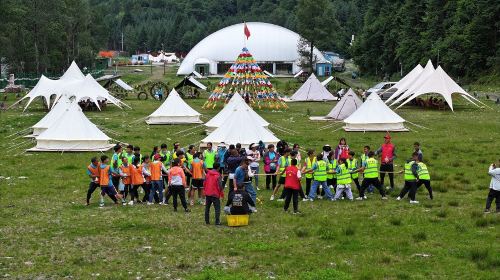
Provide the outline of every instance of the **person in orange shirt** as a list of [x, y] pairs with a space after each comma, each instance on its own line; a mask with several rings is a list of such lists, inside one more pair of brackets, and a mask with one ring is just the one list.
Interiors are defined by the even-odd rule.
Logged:
[[203, 183], [205, 173], [204, 170], [204, 162], [200, 159], [201, 155], [201, 152], [196, 152], [192, 161], [190, 170], [192, 175], [191, 185], [189, 194], [190, 200], [190, 205], [193, 206], [194, 204], [194, 196], [196, 189], [198, 192], [198, 204], [204, 204]]
[[140, 157], [139, 159], [138, 157], [133, 159], [133, 163], [130, 167], [130, 172], [131, 178], [130, 178], [132, 189], [131, 187], [130, 194], [130, 198], [129, 205], [133, 205], [135, 201], [140, 202], [138, 191], [139, 187], [143, 186], [143, 185], [145, 181], [142, 171], [142, 167], [140, 164]]
[[168, 172], [161, 161], [161, 157], [158, 153], [154, 157], [154, 161], [149, 165], [151, 176], [151, 190], [149, 194], [149, 199], [147, 204], [149, 205], [153, 204], [153, 198], [155, 193], [158, 193], [159, 199], [159, 204], [163, 206], [163, 186], [162, 171], [166, 173], [168, 173]]
[[113, 184], [112, 179], [112, 172], [109, 165], [109, 158], [104, 154], [101, 158], [101, 163], [99, 166], [99, 183], [101, 191], [100, 207], [104, 207], [104, 197], [106, 194], [112, 199], [115, 204], [119, 204], [118, 203], [117, 199], [120, 198]]
[[173, 203], [174, 211], [177, 211], [177, 207], [178, 203], [177, 198], [179, 196], [183, 207], [186, 213], [191, 211], [187, 207], [187, 203], [185, 197], [185, 191], [188, 187], [186, 181], [186, 177], [183, 169], [181, 166], [181, 161], [179, 158], [175, 158], [172, 164], [172, 167], [169, 172], [168, 179], [169, 184], [173, 193]]

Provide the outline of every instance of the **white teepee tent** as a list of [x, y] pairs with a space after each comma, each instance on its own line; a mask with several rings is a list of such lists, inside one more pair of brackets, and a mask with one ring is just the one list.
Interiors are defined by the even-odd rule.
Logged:
[[387, 103], [392, 100], [401, 95], [404, 91], [408, 89], [421, 73], [423, 71], [423, 67], [419, 64], [415, 67], [406, 75], [394, 85], [390, 88], [385, 91], [397, 90], [386, 100], [385, 104], [389, 104]]
[[70, 106], [71, 102], [67, 97], [68, 96], [63, 95], [56, 103], [50, 111], [38, 122], [33, 126], [33, 132], [31, 136], [37, 136], [49, 128], [53, 124], [58, 121], [61, 116], [65, 113], [67, 108]]
[[409, 131], [404, 125], [405, 120], [389, 108], [376, 93], [372, 93], [361, 106], [361, 107], [344, 120], [345, 125], [344, 128], [347, 131]]
[[418, 76], [408, 87], [404, 93], [403, 93], [399, 96], [397, 98], [391, 105], [392, 106], [402, 101], [412, 95], [415, 90], [416, 89], [423, 83], [424, 83], [427, 78], [431, 76], [435, 69], [430, 59], [427, 63], [426, 65], [422, 71]]
[[173, 88], [166, 100], [162, 103], [160, 107], [149, 116], [146, 121], [147, 124], [178, 124], [199, 123], [203, 123], [200, 119], [201, 114], [196, 111], [187, 104]]
[[58, 120], [36, 138], [37, 146], [27, 151], [107, 151], [114, 145], [109, 143], [111, 139], [106, 135], [84, 115], [77, 102], [73, 102], [58, 119]]
[[351, 88], [348, 91], [341, 99], [332, 110], [328, 113], [326, 117], [331, 119], [342, 120], [347, 118], [359, 108], [363, 103], [362, 101]]
[[228, 102], [222, 110], [205, 124], [208, 132], [211, 132], [222, 125], [227, 119], [233, 117], [233, 114], [240, 112], [244, 110], [248, 109], [250, 114], [251, 114], [254, 121], [264, 127], [269, 126], [269, 123], [265, 120], [250, 107], [241, 96], [239, 93], [235, 93]]
[[290, 97], [290, 101], [316, 101], [337, 100], [321, 83], [314, 74], [312, 74], [301, 87]]
[[235, 144], [239, 143], [243, 145], [247, 145], [261, 141], [267, 144], [276, 144], [279, 140], [272, 132], [254, 121], [254, 117], [252, 116], [251, 109], [243, 109], [241, 113], [236, 114], [232, 117], [227, 119], [223, 124], [212, 132], [200, 142], [205, 143], [212, 142], [215, 146], [223, 142], [226, 144]]
[[464, 90], [457, 84], [453, 80], [439, 65], [438, 67], [419, 87], [414, 90], [412, 95], [405, 100], [402, 104], [397, 107], [398, 108], [404, 105], [417, 97], [427, 93], [433, 93], [441, 95], [444, 99], [453, 112], [452, 94], [456, 93], [463, 97], [468, 101], [477, 106], [472, 100], [479, 101]]

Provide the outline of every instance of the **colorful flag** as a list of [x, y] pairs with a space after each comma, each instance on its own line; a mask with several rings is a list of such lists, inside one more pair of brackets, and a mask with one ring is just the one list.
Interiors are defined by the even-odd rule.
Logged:
[[251, 34], [249, 29], [248, 28], [246, 24], [246, 21], [244, 24], [244, 34], [246, 37], [248, 41], [248, 37], [249, 38]]

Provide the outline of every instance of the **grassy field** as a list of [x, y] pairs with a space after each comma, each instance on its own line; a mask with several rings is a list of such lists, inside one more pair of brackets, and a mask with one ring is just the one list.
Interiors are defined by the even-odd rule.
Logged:
[[[297, 216], [283, 213], [281, 202], [269, 202], [270, 191], [258, 192], [262, 202], [248, 227], [240, 228], [205, 226], [202, 206], [194, 206], [191, 213], [174, 213], [171, 206], [112, 206], [109, 200], [103, 209], [99, 209], [97, 195], [93, 196], [91, 207], [83, 206], [88, 183], [85, 170], [90, 158], [98, 153], [22, 153], [34, 144], [10, 147], [25, 140], [4, 137], [35, 124], [45, 113], [36, 105], [23, 115], [19, 109], [0, 113], [0, 144], [4, 152], [0, 167], [0, 279], [57, 279], [62, 278], [85, 279], [500, 279], [500, 214], [482, 214], [489, 183], [487, 172], [488, 164], [499, 158], [498, 141], [500, 134], [499, 106], [487, 101], [493, 109], [478, 109], [457, 101], [456, 112], [425, 110], [407, 107], [397, 112], [408, 121], [425, 126], [428, 130], [409, 125], [413, 132], [392, 134], [398, 150], [397, 170], [410, 155], [414, 141], [420, 141], [433, 181], [436, 199], [427, 201], [425, 187], [418, 195], [420, 205], [411, 205], [406, 201], [396, 202], [394, 192], [389, 201], [382, 201], [377, 193], [364, 202], [329, 202], [299, 203], [303, 215]], [[203, 137], [201, 128], [187, 133], [177, 133], [193, 126], [148, 126], [142, 121], [130, 124], [146, 116], [159, 106], [159, 102], [151, 100], [141, 101], [131, 98], [125, 101], [134, 109], [125, 110], [109, 107], [103, 112], [90, 112], [86, 115], [113, 138], [140, 146], [148, 155], [154, 145], [179, 141], [184, 145], [199, 142]], [[297, 132], [291, 135], [274, 130], [277, 135], [291, 143], [300, 143], [303, 148], [319, 149], [325, 143], [336, 145], [340, 137], [346, 137], [351, 149], [359, 152], [363, 145], [380, 146], [384, 133], [347, 133], [335, 128], [319, 130], [326, 123], [310, 122], [307, 115], [319, 116], [327, 113], [335, 103], [292, 103], [286, 112], [258, 111], [266, 120]], [[217, 112], [200, 109], [205, 99], [187, 100], [207, 120]], [[397, 179], [398, 190], [403, 182], [400, 175]]]

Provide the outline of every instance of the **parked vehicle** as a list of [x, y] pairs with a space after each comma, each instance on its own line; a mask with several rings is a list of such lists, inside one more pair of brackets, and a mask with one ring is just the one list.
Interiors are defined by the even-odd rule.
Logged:
[[384, 101], [384, 99], [388, 99], [395, 91], [396, 90], [385, 91], [390, 88], [397, 83], [395, 82], [381, 82], [366, 91], [366, 95], [365, 97], [369, 96], [371, 93], [376, 92]]

